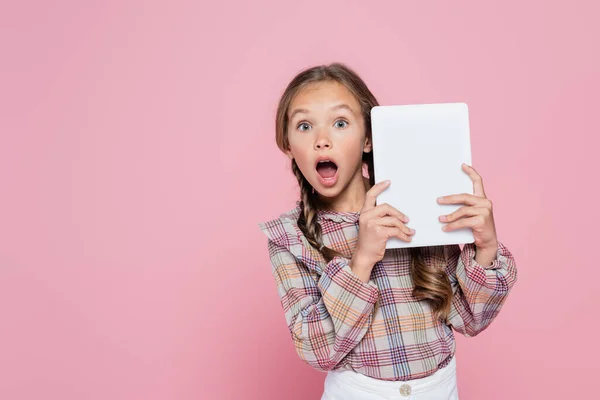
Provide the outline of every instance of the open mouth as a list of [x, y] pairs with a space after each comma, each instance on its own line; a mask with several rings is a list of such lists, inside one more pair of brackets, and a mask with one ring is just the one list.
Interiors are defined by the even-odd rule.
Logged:
[[332, 179], [335, 175], [338, 169], [337, 165], [336, 165], [333, 161], [329, 160], [318, 161], [316, 168], [317, 172], [322, 178], [326, 180], [328, 179]]

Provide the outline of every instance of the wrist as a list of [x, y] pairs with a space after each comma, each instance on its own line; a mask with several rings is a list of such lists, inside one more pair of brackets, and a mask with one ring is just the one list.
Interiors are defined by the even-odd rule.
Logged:
[[479, 252], [487, 254], [496, 254], [499, 245], [497, 241], [494, 241], [496, 242], [483, 246], [475, 246], [476, 251]]
[[375, 263], [369, 260], [362, 255], [361, 252], [357, 251], [352, 257], [350, 261], [350, 267], [353, 271], [356, 270], [368, 270], [370, 271], [373, 267]]
[[371, 273], [374, 263], [372, 263], [362, 255], [360, 251], [355, 251], [355, 252], [350, 261], [349, 266], [352, 272], [362, 281], [366, 283], [369, 282]]
[[497, 253], [498, 245], [495, 247], [476, 247], [475, 260], [481, 265], [485, 267], [489, 266], [495, 261], [497, 257]]

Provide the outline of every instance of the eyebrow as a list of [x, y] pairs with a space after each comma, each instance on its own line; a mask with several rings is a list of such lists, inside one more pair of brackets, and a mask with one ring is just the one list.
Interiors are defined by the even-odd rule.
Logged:
[[289, 120], [292, 120], [296, 114], [304, 113], [308, 113], [308, 110], [304, 109], [295, 109], [291, 115], [290, 114]]
[[347, 110], [354, 115], [355, 115], [355, 113], [354, 111], [349, 105], [345, 104], [340, 104], [331, 108], [333, 109], [331, 110], [345, 109]]
[[[332, 112], [333, 111], [341, 109], [345, 109], [349, 111], [351, 113], [356, 116], [356, 114], [352, 108], [349, 105], [345, 104], [339, 104], [331, 108]], [[305, 114], [310, 112], [309, 111], [305, 109], [295, 109], [290, 116], [289, 119], [292, 120], [296, 114], [305, 113]]]

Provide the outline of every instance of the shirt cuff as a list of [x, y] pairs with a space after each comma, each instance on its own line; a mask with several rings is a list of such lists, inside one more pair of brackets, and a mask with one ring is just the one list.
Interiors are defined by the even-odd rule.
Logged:
[[476, 247], [474, 243], [469, 243], [464, 246], [462, 253], [463, 262], [467, 265], [471, 265], [479, 267], [484, 269], [489, 270], [499, 269], [504, 267], [502, 260], [503, 257], [509, 257], [511, 256], [507, 248], [499, 241], [498, 242], [495, 258], [490, 266], [483, 266], [476, 261]]

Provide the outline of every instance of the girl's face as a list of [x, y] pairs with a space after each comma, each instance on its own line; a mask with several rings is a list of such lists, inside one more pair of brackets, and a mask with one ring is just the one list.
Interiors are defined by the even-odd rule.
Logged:
[[364, 196], [365, 189], [362, 174], [362, 153], [371, 151], [371, 142], [366, 138], [364, 120], [359, 103], [353, 94], [343, 85], [334, 81], [314, 83], [300, 91], [293, 99], [288, 110], [288, 133], [289, 149], [286, 153], [290, 158], [295, 160], [304, 176], [320, 195], [321, 199], [328, 203], [343, 201], [342, 207], [356, 207], [355, 200], [349, 199]]

